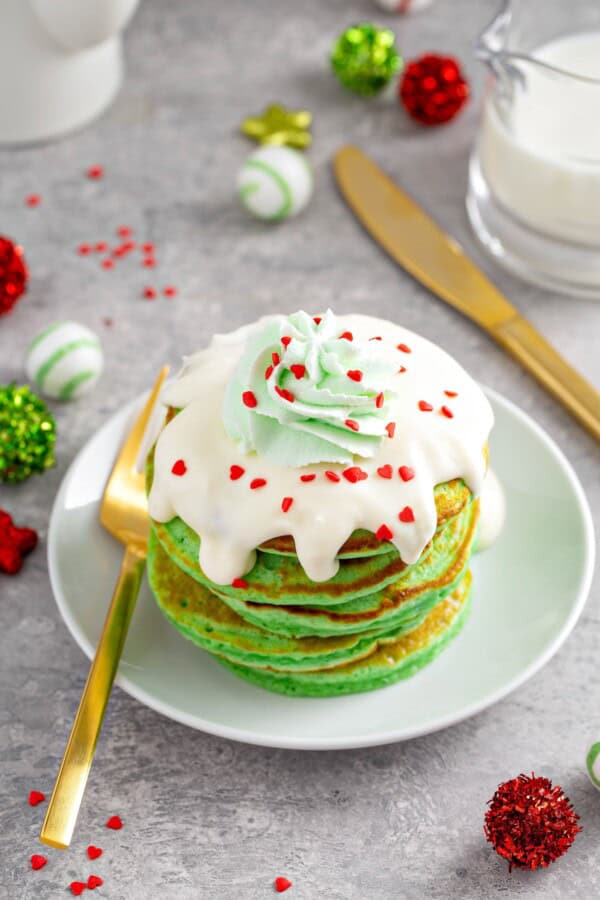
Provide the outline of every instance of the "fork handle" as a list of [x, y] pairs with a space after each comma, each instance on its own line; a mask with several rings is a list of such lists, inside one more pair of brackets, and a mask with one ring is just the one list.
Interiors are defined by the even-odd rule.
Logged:
[[129, 627], [145, 565], [146, 547], [132, 544], [126, 547], [120, 573], [107, 614], [101, 636], [88, 675], [55, 784], [40, 835], [40, 842], [59, 849], [66, 849], [70, 844], [108, 701]]

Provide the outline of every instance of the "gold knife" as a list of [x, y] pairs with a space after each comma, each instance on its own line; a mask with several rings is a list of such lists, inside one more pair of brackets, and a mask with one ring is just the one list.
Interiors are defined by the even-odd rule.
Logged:
[[431, 291], [477, 323], [504, 348], [510, 352], [537, 380], [565, 406], [596, 439], [600, 441], [600, 393], [569, 365], [469, 259], [455, 240], [446, 234], [372, 161], [355, 146], [346, 146], [339, 150], [334, 159], [334, 172], [341, 192], [359, 220], [376, 241], [407, 271]]

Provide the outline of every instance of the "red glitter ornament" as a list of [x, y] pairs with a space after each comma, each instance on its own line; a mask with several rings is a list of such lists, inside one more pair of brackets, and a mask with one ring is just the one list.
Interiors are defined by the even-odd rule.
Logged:
[[578, 824], [579, 817], [560, 786], [553, 786], [550, 780], [532, 773], [531, 777], [523, 774], [500, 785], [488, 804], [489, 808], [485, 814], [484, 830], [486, 838], [494, 847], [497, 853], [509, 862], [509, 872], [513, 867], [534, 870], [541, 866], [546, 867], [568, 850], [581, 828]]
[[28, 273], [21, 247], [13, 243], [10, 239], [0, 236], [0, 315], [10, 312], [17, 301], [26, 290]]
[[[23, 564], [23, 558], [35, 548], [38, 538], [37, 534], [33, 529], [16, 527], [13, 523], [12, 517], [6, 512], [0, 509], [0, 572], [10, 575], [18, 574]], [[29, 801], [32, 805], [46, 798], [42, 795], [38, 800], [38, 792], [31, 792]], [[32, 796], [35, 802], [32, 804]]]
[[453, 57], [434, 54], [426, 54], [406, 64], [399, 86], [399, 98], [411, 117], [422, 124], [432, 126], [448, 122], [456, 115], [469, 98], [469, 86], [462, 73], [459, 64]]

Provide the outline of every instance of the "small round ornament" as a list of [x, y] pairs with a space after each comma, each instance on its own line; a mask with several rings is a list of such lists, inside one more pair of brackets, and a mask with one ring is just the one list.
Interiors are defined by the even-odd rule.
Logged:
[[432, 0], [375, 0], [378, 6], [388, 12], [402, 14], [419, 11], [427, 7], [431, 4]]
[[0, 236], [0, 315], [7, 314], [26, 290], [28, 275], [22, 248], [14, 243], [8, 238]]
[[402, 64], [401, 56], [396, 51], [394, 34], [390, 29], [377, 27], [368, 23], [352, 25], [342, 33], [334, 44], [331, 54], [331, 65], [340, 82], [351, 91], [363, 96], [373, 96], [387, 86]]
[[434, 54], [427, 54], [407, 63], [399, 87], [399, 98], [410, 116], [421, 124], [431, 126], [443, 124], [454, 118], [469, 98], [469, 86], [463, 75], [458, 62], [452, 57], [447, 57]]
[[261, 147], [248, 157], [238, 175], [238, 190], [241, 203], [255, 216], [263, 220], [278, 221], [295, 215], [305, 208], [312, 196], [314, 181], [312, 171], [305, 156], [286, 146], [268, 146]]
[[25, 386], [18, 387], [13, 384], [0, 386], [0, 482], [17, 483], [27, 478], [34, 473], [40, 473], [54, 464], [55, 422], [42, 399]]
[[600, 737], [598, 737], [588, 748], [586, 755], [586, 769], [590, 779], [595, 787], [600, 789]]
[[28, 377], [43, 394], [54, 399], [65, 400], [74, 399], [88, 392], [98, 380], [103, 368], [103, 353], [99, 338], [88, 328], [75, 322], [68, 321], [53, 324], [42, 331], [31, 341], [26, 355], [25, 366]]

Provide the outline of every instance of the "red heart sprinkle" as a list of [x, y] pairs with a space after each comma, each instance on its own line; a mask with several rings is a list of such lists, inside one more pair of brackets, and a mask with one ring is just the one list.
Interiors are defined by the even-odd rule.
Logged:
[[284, 513], [287, 513], [291, 507], [293, 503], [294, 502], [292, 497], [284, 497], [282, 501], [281, 508]]
[[245, 468], [235, 464], [230, 466], [230, 480], [235, 481], [242, 477], [245, 473]]
[[26, 197], [25, 202], [27, 206], [31, 207], [35, 207], [41, 204], [41, 196], [38, 194], [31, 194]]
[[325, 473], [324, 473], [327, 479], [333, 482], [339, 482], [340, 480], [340, 476], [335, 472], [330, 470], [326, 470]]
[[157, 294], [156, 290], [154, 288], [150, 287], [146, 287], [143, 291], [143, 297], [147, 299], [152, 299], [156, 298]]
[[237, 577], [232, 580], [231, 586], [235, 588], [239, 588], [244, 589], [248, 588], [248, 583], [242, 578]]
[[358, 370], [348, 370], [346, 374], [348, 378], [356, 382], [362, 381], [363, 375], [363, 371], [356, 369]]
[[41, 792], [36, 790], [32, 790], [29, 794], [28, 801], [31, 806], [35, 806], [42, 802], [46, 799], [45, 795]]
[[378, 409], [382, 408], [384, 404], [384, 393], [382, 392], [377, 395], [377, 396], [375, 400], [375, 404]]
[[306, 371], [306, 367], [302, 364], [294, 364], [290, 366], [290, 370], [294, 375], [297, 380], [300, 380], [304, 375]]
[[395, 422], [389, 422], [385, 427], [385, 429], [387, 433], [389, 438], [393, 438], [395, 434], [396, 424]]
[[387, 540], [391, 540], [393, 537], [393, 532], [386, 524], [382, 524], [378, 529], [376, 533], [376, 537], [381, 541]]
[[309, 473], [311, 474], [305, 474], [300, 476], [300, 480], [305, 483], [311, 482], [315, 480], [317, 474], [313, 473]]
[[265, 380], [269, 380], [274, 370], [274, 365], [270, 364], [265, 371]]
[[355, 432], [358, 432], [360, 429], [359, 423], [354, 420], [350, 419], [346, 419], [345, 422], [346, 427]]
[[398, 472], [401, 479], [405, 482], [412, 480], [415, 476], [414, 470], [410, 467], [404, 465], [399, 467]]
[[380, 336], [374, 336], [369, 338], [370, 341], [382, 341], [382, 337]]
[[284, 336], [280, 339], [282, 344], [282, 345], [287, 348], [290, 343], [292, 339], [290, 336]]
[[101, 265], [103, 268], [108, 270], [114, 268], [115, 263], [113, 262], [115, 261], [109, 258], [105, 258], [101, 263]]
[[183, 476], [187, 471], [187, 467], [183, 459], [178, 459], [173, 465], [171, 471], [173, 475], [179, 476]]
[[262, 478], [254, 478], [250, 483], [250, 489], [255, 490], [261, 488], [267, 484], [266, 479]]
[[405, 353], [409, 354], [412, 352], [411, 348], [407, 345], [403, 343], [401, 343], [397, 345], [397, 349], [402, 352]]
[[429, 403], [423, 400], [419, 401], [418, 406], [419, 410], [427, 412], [433, 410], [433, 406]]
[[458, 393], [454, 391], [445, 390], [444, 393], [444, 394], [450, 398], [454, 398], [458, 396]]
[[386, 465], [379, 467], [377, 470], [378, 475], [383, 478], [388, 479], [392, 479], [393, 470], [391, 464], [386, 464]]
[[86, 886], [85, 882], [73, 881], [70, 885], [71, 892], [76, 896], [81, 895]]
[[449, 407], [444, 405], [440, 408], [440, 412], [446, 417], [448, 418], [452, 418], [454, 417], [454, 413], [452, 411]]
[[152, 242], [147, 242], [142, 245], [142, 250], [144, 254], [148, 255], [152, 255], [155, 251], [155, 246]]
[[352, 332], [348, 331], [345, 331], [339, 335], [339, 339], [344, 339], [349, 341], [353, 341], [353, 336]]
[[87, 882], [87, 886], [90, 890], [94, 890], [95, 888], [100, 886], [103, 884], [103, 880], [100, 876], [94, 875], [90, 875]]
[[368, 473], [364, 471], [364, 470], [357, 466], [353, 466], [346, 469], [342, 472], [343, 475], [349, 482], [354, 483], [364, 480], [368, 478]]
[[292, 882], [288, 879], [284, 877], [277, 877], [274, 882], [274, 885], [277, 892], [283, 892], [287, 890], [292, 886]]
[[415, 521], [414, 512], [410, 506], [405, 506], [401, 511], [398, 516], [399, 520], [404, 523], [411, 523]]
[[143, 266], [146, 267], [155, 267], [156, 265], [156, 260], [152, 257], [145, 257], [143, 261]]
[[168, 297], [172, 297], [176, 295], [177, 293], [177, 289], [175, 286], [169, 285], [164, 288], [163, 291], [164, 296]]
[[87, 255], [91, 252], [91, 248], [89, 244], [84, 243], [80, 245], [79, 245], [77, 249], [77, 252], [81, 255]]
[[273, 351], [272, 356], [272, 362], [274, 366], [277, 366], [280, 362], [280, 357], [278, 353]]
[[103, 852], [102, 849], [93, 845], [89, 845], [87, 848], [87, 855], [90, 860], [94, 860], [101, 856]]
[[289, 390], [282, 388], [277, 384], [275, 387], [275, 392], [283, 399], [291, 403], [295, 401], [295, 397]]
[[123, 826], [122, 821], [119, 816], [113, 814], [106, 823], [106, 827], [115, 830], [120, 830]]
[[88, 168], [86, 173], [88, 178], [93, 179], [99, 179], [103, 177], [104, 173], [104, 168], [100, 165], [95, 165]]
[[243, 391], [242, 400], [244, 405], [249, 408], [255, 408], [257, 405], [257, 400], [255, 394], [251, 390]]
[[31, 855], [31, 866], [33, 870], [38, 870], [44, 867], [47, 863], [47, 858], [42, 855], [36, 854]]
[[315, 316], [314, 318], [313, 316], [313, 320], [316, 325], [318, 325], [321, 323], [322, 319], [323, 318], [319, 316]]
[[116, 229], [116, 234], [121, 237], [130, 237], [133, 233], [131, 228], [127, 226], [121, 226]]

